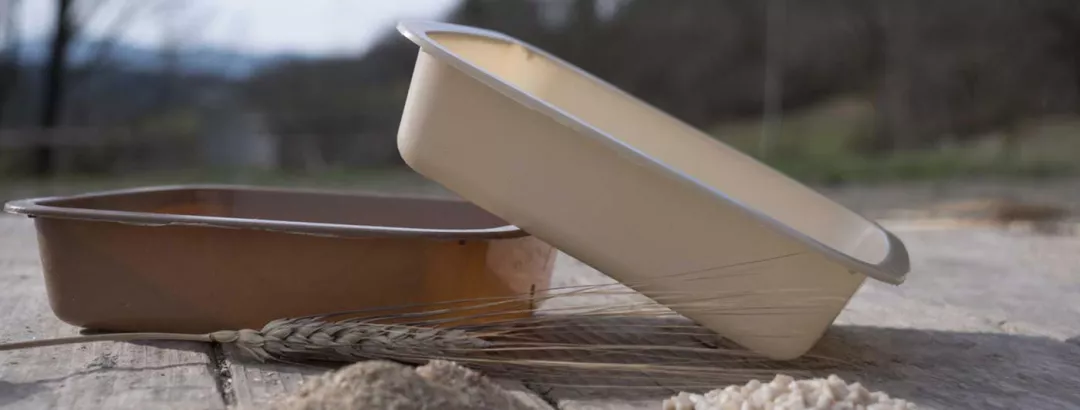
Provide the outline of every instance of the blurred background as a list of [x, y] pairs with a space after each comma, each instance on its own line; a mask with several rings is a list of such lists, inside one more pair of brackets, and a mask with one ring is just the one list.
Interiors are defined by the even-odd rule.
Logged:
[[548, 50], [794, 177], [861, 209], [899, 201], [924, 202], [944, 196], [1018, 196], [1025, 192], [1055, 203], [1080, 203], [1080, 3], [1075, 0], [471, 0], [346, 1], [322, 0], [0, 0], [0, 185], [3, 198], [158, 183], [213, 182], [343, 187], [438, 192], [440, 188], [407, 170], [396, 152], [395, 134], [418, 48], [393, 30], [397, 20], [411, 18], [443, 20], [498, 30]]

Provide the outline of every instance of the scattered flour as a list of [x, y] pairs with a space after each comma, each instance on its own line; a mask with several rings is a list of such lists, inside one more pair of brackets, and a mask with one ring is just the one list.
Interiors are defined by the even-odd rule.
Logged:
[[858, 383], [848, 384], [837, 376], [831, 375], [826, 379], [797, 380], [785, 375], [778, 375], [773, 381], [766, 384], [754, 380], [743, 386], [729, 386], [723, 389], [714, 390], [703, 395], [683, 393], [664, 401], [662, 410], [871, 410], [911, 410], [918, 409], [915, 405], [903, 400], [890, 398], [887, 394], [880, 392], [870, 392]]
[[352, 410], [369, 409], [392, 410], [461, 410], [484, 409], [517, 410], [537, 410], [545, 408], [525, 401], [476, 372], [446, 361], [433, 361], [424, 366], [416, 368], [386, 361], [369, 361], [358, 363], [324, 375], [307, 383], [297, 392], [280, 400], [272, 408], [276, 410]]

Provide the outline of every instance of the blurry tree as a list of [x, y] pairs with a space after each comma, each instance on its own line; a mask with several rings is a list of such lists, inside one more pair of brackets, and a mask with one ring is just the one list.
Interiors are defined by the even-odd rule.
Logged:
[[[70, 86], [107, 63], [107, 58], [115, 46], [121, 33], [138, 13], [155, 3], [151, 0], [141, 1], [132, 0], [104, 1], [80, 0], [56, 0], [53, 21], [54, 26], [44, 70], [41, 105], [37, 125], [44, 130], [52, 130], [61, 124], [65, 102]], [[111, 6], [116, 12], [109, 24], [103, 40], [97, 42], [85, 66], [72, 73], [70, 50], [77, 38], [83, 33], [83, 29], [101, 10]], [[54, 171], [54, 147], [46, 141], [41, 141], [34, 147], [31, 170], [34, 176], [45, 176]]]
[[[193, 82], [197, 83], [199, 79], [188, 79], [189, 73], [185, 73], [185, 58], [189, 47], [200, 42], [204, 27], [213, 21], [210, 9], [196, 7], [190, 2], [161, 1], [145, 10], [142, 17], [155, 21], [160, 31], [160, 43], [158, 47], [158, 68], [154, 73], [154, 86], [146, 105], [126, 114], [126, 122], [139, 125], [149, 122], [167, 122], [175, 116], [180, 108], [194, 103], [192, 96], [184, 92], [183, 87]], [[103, 55], [99, 61], [111, 61], [108, 56]], [[93, 75], [94, 71], [90, 67], [86, 73]], [[93, 106], [93, 101], [87, 101], [85, 105]]]
[[[53, 35], [50, 45], [45, 70], [43, 89], [43, 95], [38, 125], [43, 129], [50, 130], [58, 126], [65, 90], [65, 73], [67, 69], [68, 52], [75, 29], [75, 20], [72, 9], [72, 0], [57, 0]], [[46, 176], [54, 170], [54, 147], [47, 141], [41, 141], [34, 147], [31, 173], [37, 176]]]
[[160, 74], [162, 78], [157, 95], [152, 105], [155, 112], [165, 110], [172, 100], [181, 75], [182, 53], [183, 48], [186, 43], [201, 32], [200, 28], [191, 23], [205, 24], [205, 19], [192, 20], [177, 18], [183, 7], [182, 3], [175, 2], [164, 4], [154, 17], [159, 21], [158, 25], [161, 29], [161, 43], [159, 47], [160, 59]]
[[[767, 1], [752, 0], [462, 0], [443, 20], [500, 31], [542, 48], [598, 76], [697, 127], [707, 129], [727, 120], [760, 119], [768, 106], [773, 114], [808, 107], [838, 96], [852, 96], [873, 103], [876, 113], [859, 148], [874, 152], [933, 147], [947, 140], [965, 141], [998, 132], [1008, 136], [1026, 120], [1056, 113], [1076, 113], [1080, 100], [1080, 1], [952, 0], [945, 2], [930, 0], [787, 0], [770, 15]], [[416, 47], [391, 32], [363, 55], [290, 61], [258, 73], [246, 86], [251, 101], [266, 113], [273, 131], [294, 140], [290, 143], [326, 163], [353, 161], [367, 152], [394, 158], [393, 140], [416, 55]], [[774, 85], [766, 88], [766, 72]]]
[[1055, 18], [1077, 22], [1076, 2], [1049, 0], [1034, 2], [1018, 2], [1003, 0], [957, 0], [946, 2], [919, 1], [879, 2], [879, 11], [882, 16], [884, 61], [877, 76], [881, 79], [876, 90], [879, 121], [873, 147], [875, 151], [928, 147], [947, 139], [964, 140], [979, 137], [991, 132], [1005, 132], [1006, 141], [1013, 141], [1014, 131], [1023, 121], [1042, 116], [1076, 111], [1078, 91], [1076, 49], [1063, 53], [1070, 30], [1075, 33], [1077, 25], [1054, 24]]
[[[263, 112], [269, 127], [281, 140], [281, 162], [284, 167], [315, 169], [333, 164], [377, 164], [400, 163], [396, 148], [395, 136], [417, 53], [416, 46], [395, 32], [389, 32], [364, 53], [357, 56], [339, 56], [317, 59], [295, 59], [261, 70], [246, 83], [245, 92], [251, 104]], [[529, 1], [466, 0], [447, 18], [463, 23], [498, 29], [529, 39], [541, 39], [545, 32], [537, 17], [535, 5]]]
[[558, 7], [560, 3], [577, 0], [556, 0], [544, 1], [522, 0], [511, 1], [499, 0], [464, 0], [444, 19], [455, 23], [485, 28], [506, 33], [527, 42], [541, 42], [546, 40], [545, 35], [547, 31], [541, 17], [543, 7]]
[[380, 162], [395, 161], [394, 131], [403, 103], [415, 50], [400, 42], [383, 42], [370, 49], [363, 59], [351, 57], [338, 57], [315, 60], [300, 59], [284, 62], [261, 71], [248, 81], [245, 92], [252, 105], [262, 111], [271, 131], [280, 138], [282, 157], [280, 161], [284, 167], [316, 169], [336, 163]]
[[20, 71], [20, 38], [18, 17], [20, 13], [20, 0], [0, 0], [0, 129], [4, 124], [5, 114], [4, 110], [16, 87]]

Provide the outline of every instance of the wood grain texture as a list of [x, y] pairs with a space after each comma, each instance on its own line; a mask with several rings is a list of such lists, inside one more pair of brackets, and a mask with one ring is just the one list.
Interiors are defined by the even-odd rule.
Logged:
[[552, 406], [535, 392], [531, 390], [523, 384], [514, 380], [500, 379], [496, 379], [495, 382], [510, 393], [520, 401], [526, 404], [535, 410], [553, 410]]
[[[652, 390], [644, 393], [638, 392], [601, 389], [583, 389], [570, 386], [559, 386], [529, 385], [548, 400], [557, 403], [559, 409], [575, 410], [640, 409], [660, 409], [665, 394], [661, 391]], [[560, 254], [557, 259], [552, 282], [552, 287], [567, 287], [598, 284], [610, 284], [616, 281], [581, 262], [565, 254]], [[541, 304], [541, 314], [548, 310], [562, 309], [573, 306], [608, 305], [620, 305], [650, 301], [645, 296], [619, 293], [613, 294], [550, 300]], [[589, 381], [596, 385], [613, 384], [622, 384], [617, 380], [602, 380]], [[621, 336], [634, 337], [634, 335], [608, 335], [617, 339]], [[560, 360], [573, 360], [573, 357], [564, 357]], [[567, 384], [573, 384], [574, 379], [570, 377]], [[587, 334], [583, 337], [596, 337]]]
[[[975, 226], [931, 229], [899, 222], [890, 226], [911, 250], [913, 268], [907, 283], [898, 287], [870, 281], [863, 286], [812, 353], [848, 360], [848, 364], [813, 374], [824, 377], [831, 373], [932, 409], [977, 408], [1074, 409], [1080, 406], [1080, 343], [1066, 341], [1080, 339], [1080, 283], [1080, 236], [1040, 236], [1025, 232]], [[643, 408], [660, 409], [663, 396], [628, 400], [613, 393], [588, 397], [563, 389], [546, 389], [541, 392], [567, 410]], [[554, 286], [607, 283], [612, 280], [563, 254], [557, 264]]]
[[[18, 409], [222, 409], [225, 405], [216, 382], [208, 345], [196, 343], [125, 343], [103, 342], [97, 343], [52, 347], [0, 353], [0, 407]], [[49, 309], [32, 224], [28, 219], [0, 215], [0, 310], [7, 315], [0, 330], [0, 340], [9, 341], [76, 335], [79, 329], [56, 320]]]
[[[231, 389], [234, 393], [235, 408], [245, 410], [263, 408], [284, 396], [297, 392], [303, 384], [333, 369], [332, 368], [306, 365], [281, 363], [261, 363], [250, 358], [231, 346], [224, 346], [224, 357], [231, 375]], [[547, 410], [552, 408], [535, 393], [516, 380], [493, 380], [523, 402], [532, 406], [537, 410]]]
[[239, 350], [231, 346], [223, 346], [224, 360], [229, 370], [231, 377], [231, 389], [234, 395], [235, 405], [238, 409], [255, 409], [262, 408], [283, 396], [297, 392], [304, 382], [315, 378], [332, 369], [322, 367], [279, 363], [261, 363], [252, 359]]
[[[898, 287], [867, 281], [813, 353], [849, 359], [851, 365], [834, 369], [842, 377], [917, 403], [929, 409], [980, 408], [1070, 409], [1080, 407], [1080, 343], [1080, 270], [1080, 236], [1040, 236], [985, 227], [907, 228], [904, 224], [892, 226], [910, 248], [914, 267], [907, 283]], [[18, 409], [69, 408], [151, 409], [160, 408], [225, 409], [226, 399], [240, 408], [260, 408], [279, 395], [295, 391], [303, 381], [326, 370], [317, 367], [252, 363], [228, 348], [217, 355], [208, 346], [194, 343], [96, 343], [0, 353], [0, 407]], [[0, 307], [8, 316], [0, 330], [0, 341], [72, 335], [78, 330], [57, 321], [48, 308], [31, 222], [21, 218], [2, 216], [0, 220]], [[614, 394], [589, 396], [563, 389], [530, 386], [544, 399], [556, 401], [561, 409], [659, 409], [663, 397], [631, 398]], [[553, 286], [611, 282], [609, 278], [564, 255], [559, 256]], [[227, 378], [217, 378], [216, 356], [222, 360]]]

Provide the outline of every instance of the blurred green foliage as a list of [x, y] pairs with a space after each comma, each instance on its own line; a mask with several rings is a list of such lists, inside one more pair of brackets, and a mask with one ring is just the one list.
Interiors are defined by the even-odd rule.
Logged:
[[[1080, 153], [1080, 1], [1072, 0], [581, 0], [462, 0], [440, 20], [498, 30], [553, 53], [804, 182], [819, 184], [996, 175], [1043, 177], [1075, 172]], [[182, 73], [179, 66], [157, 71], [105, 64], [83, 76], [65, 101], [63, 127], [136, 130], [148, 143], [123, 147], [91, 144], [59, 154], [73, 173], [135, 173], [175, 166], [204, 167], [197, 152], [213, 145], [216, 154], [232, 154], [249, 140], [228, 144], [221, 141], [242, 133], [273, 140], [273, 171], [258, 171], [269, 176], [322, 173], [330, 181], [357, 169], [402, 166], [394, 140], [417, 54], [417, 46], [386, 26], [384, 35], [361, 54], [271, 58], [243, 77], [206, 73]], [[10, 67], [10, 53], [0, 55], [0, 73], [20, 74], [0, 92], [5, 127], [32, 124], [41, 80], [40, 66]], [[765, 106], [781, 109], [768, 152], [760, 152]], [[11, 149], [0, 152], [0, 171], [18, 168], [22, 151]], [[775, 74], [776, 95], [765, 91], [766, 72]], [[259, 118], [257, 127], [234, 118]], [[72, 67], [69, 74], [79, 74], [86, 67]]]
[[[1076, 140], [1080, 130], [1079, 122], [1051, 123], [1035, 123], [1031, 127], [1018, 130], [1022, 134], [1019, 146], [1003, 146], [992, 136], [978, 142], [964, 142], [932, 149], [903, 150], [869, 155], [860, 149], [871, 136], [875, 114], [872, 105], [851, 98], [834, 100], [786, 115], [779, 125], [773, 148], [766, 156], [759, 152], [758, 144], [763, 132], [763, 123], [759, 121], [733, 122], [713, 129], [712, 134], [721, 141], [748, 154], [798, 180], [816, 185], [973, 177], [1030, 177], [1037, 178], [1069, 175], [1080, 171], [1080, 164], [1072, 158], [1080, 158], [1080, 144], [1065, 145], [1059, 142]], [[1009, 150], [1018, 150], [1022, 155], [1015, 155]]]

